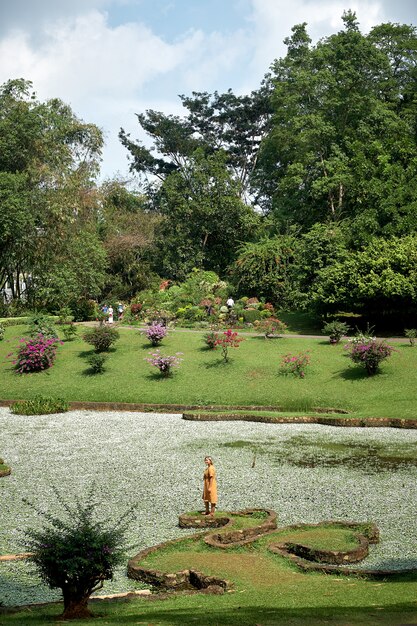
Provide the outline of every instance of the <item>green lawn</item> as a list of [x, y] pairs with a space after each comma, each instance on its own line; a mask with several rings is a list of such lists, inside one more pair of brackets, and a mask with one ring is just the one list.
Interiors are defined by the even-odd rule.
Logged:
[[[281, 339], [270, 340], [247, 335], [239, 348], [231, 350], [231, 361], [225, 365], [221, 360], [220, 351], [205, 350], [201, 333], [174, 331], [162, 342], [161, 351], [168, 354], [182, 351], [184, 361], [171, 378], [161, 379], [156, 370], [143, 360], [152, 349], [138, 330], [120, 328], [121, 338], [109, 354], [106, 373], [94, 376], [88, 374], [86, 358], [92, 352], [80, 337], [59, 347], [56, 363], [50, 370], [35, 374], [17, 375], [6, 355], [18, 346], [18, 339], [25, 331], [25, 327], [11, 327], [6, 329], [5, 340], [0, 343], [0, 399], [26, 399], [38, 394], [59, 397], [70, 400], [149, 403], [250, 405], [262, 406], [269, 405], [284, 407], [287, 411], [304, 412], [315, 406], [344, 408], [357, 417], [382, 417], [417, 418], [415, 378], [417, 351], [404, 342], [395, 344], [396, 351], [390, 359], [382, 364], [381, 373], [373, 377], [367, 377], [364, 370], [352, 364], [344, 352], [342, 343], [333, 347], [324, 339], [304, 339], [287, 336]], [[280, 374], [281, 355], [306, 351], [310, 353], [312, 363], [304, 380]]]

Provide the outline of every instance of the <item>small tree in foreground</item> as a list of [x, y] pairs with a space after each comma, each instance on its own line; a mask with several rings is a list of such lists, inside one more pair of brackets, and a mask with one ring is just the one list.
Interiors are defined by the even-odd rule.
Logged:
[[88, 608], [88, 601], [92, 593], [102, 588], [105, 580], [111, 580], [115, 568], [125, 560], [125, 534], [128, 526], [133, 517], [133, 507], [126, 511], [115, 525], [109, 520], [97, 519], [96, 510], [99, 504], [94, 498], [95, 485], [93, 484], [87, 496], [87, 504], [83, 505], [77, 498], [73, 506], [68, 505], [57, 490], [52, 488], [60, 504], [66, 512], [66, 520], [46, 513], [30, 502], [23, 500], [46, 520], [47, 524], [41, 531], [29, 530], [25, 532], [27, 549], [32, 553], [30, 560], [35, 566], [42, 580], [51, 588], [57, 588], [62, 590], [64, 604], [63, 619], [77, 619], [90, 617], [91, 613]]
[[215, 347], [220, 346], [222, 350], [222, 356], [224, 363], [227, 363], [229, 359], [229, 348], [238, 348], [241, 341], [245, 340], [237, 335], [238, 333], [229, 329], [224, 332], [217, 338], [215, 342]]

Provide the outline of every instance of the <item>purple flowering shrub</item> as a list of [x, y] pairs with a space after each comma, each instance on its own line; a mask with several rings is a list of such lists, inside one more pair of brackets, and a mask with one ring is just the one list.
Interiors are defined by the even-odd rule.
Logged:
[[378, 370], [380, 363], [391, 355], [394, 350], [394, 348], [381, 340], [370, 339], [359, 342], [349, 342], [344, 348], [349, 352], [349, 356], [354, 363], [361, 365], [366, 369], [368, 375], [374, 375]]
[[18, 373], [26, 373], [42, 371], [52, 366], [56, 357], [57, 345], [62, 342], [53, 337], [46, 337], [40, 333], [35, 336], [28, 338], [22, 338], [19, 340], [20, 346], [18, 349], [17, 355], [13, 362]]
[[310, 356], [307, 351], [296, 355], [291, 354], [283, 355], [281, 363], [281, 369], [284, 374], [292, 374], [297, 377], [304, 378], [307, 367], [309, 366], [311, 361]]
[[149, 353], [150, 357], [143, 359], [155, 367], [157, 367], [162, 375], [166, 377], [170, 376], [172, 372], [172, 368], [178, 367], [180, 363], [183, 359], [179, 357], [183, 354], [179, 352], [174, 355], [161, 355], [159, 348], [155, 352]]
[[167, 335], [167, 327], [157, 322], [153, 322], [144, 332], [144, 333], [153, 346], [157, 346]]

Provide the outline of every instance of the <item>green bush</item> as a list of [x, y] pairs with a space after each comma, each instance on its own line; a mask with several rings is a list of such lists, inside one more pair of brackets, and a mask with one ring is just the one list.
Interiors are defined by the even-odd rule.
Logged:
[[404, 333], [405, 335], [409, 340], [410, 345], [413, 346], [414, 346], [416, 341], [417, 335], [417, 329], [413, 329], [405, 329]]
[[15, 402], [10, 407], [11, 413], [19, 415], [40, 415], [65, 412], [69, 410], [69, 404], [66, 400], [58, 398], [39, 396], [34, 397], [33, 399]]
[[90, 372], [93, 374], [102, 374], [105, 370], [104, 364], [107, 357], [102, 354], [96, 353], [89, 356], [88, 361], [90, 368]]
[[65, 513], [63, 518], [56, 517], [44, 511], [24, 498], [24, 502], [37, 512], [46, 522], [45, 526], [39, 530], [27, 530], [25, 534], [26, 538], [26, 547], [31, 554], [30, 558], [43, 582], [53, 589], [61, 589], [64, 603], [63, 619], [85, 618], [91, 616], [88, 606], [89, 596], [97, 589], [102, 587], [104, 581], [112, 579], [115, 567], [125, 562], [125, 537], [128, 526], [133, 517], [133, 507], [126, 511], [116, 523], [97, 514], [98, 503], [95, 496], [95, 487], [94, 483], [89, 490], [85, 505], [77, 499], [72, 507], [55, 488], [54, 491], [58, 501]]
[[64, 335], [66, 341], [71, 341], [74, 339], [77, 334], [77, 328], [75, 324], [71, 322], [71, 323], [62, 326], [62, 331]]
[[119, 332], [115, 329], [109, 326], [101, 325], [95, 327], [92, 329], [85, 332], [83, 336], [84, 341], [93, 346], [96, 352], [103, 352], [108, 351], [112, 344], [116, 342], [119, 338]]
[[325, 335], [329, 335], [330, 343], [339, 343], [342, 337], [347, 334], [350, 328], [346, 323], [338, 321], [339, 320], [335, 320], [325, 324], [322, 331]]
[[263, 319], [262, 315], [260, 310], [255, 309], [247, 309], [243, 310], [243, 317], [245, 322], [248, 323], [252, 323], [252, 325], [255, 321]]
[[40, 334], [47, 338], [58, 338], [58, 335], [56, 331], [53, 323], [48, 316], [41, 313], [34, 313], [29, 319], [29, 332], [30, 336], [34, 337]]
[[0, 341], [4, 339], [4, 334], [5, 330], [4, 325], [0, 323]]

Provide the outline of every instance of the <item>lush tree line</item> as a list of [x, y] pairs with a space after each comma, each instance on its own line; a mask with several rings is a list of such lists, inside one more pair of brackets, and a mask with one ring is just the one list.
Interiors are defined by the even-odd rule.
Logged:
[[11, 80], [0, 88], [0, 288], [12, 286], [14, 300], [19, 303], [19, 277], [24, 280], [27, 300], [32, 307], [55, 309], [64, 304], [79, 308], [84, 300], [112, 296], [125, 299], [166, 279], [181, 283], [194, 268], [212, 271], [230, 282], [236, 294], [263, 297], [283, 307], [313, 309], [320, 312], [353, 311], [374, 315], [381, 312], [406, 318], [416, 313], [417, 277], [417, 29], [412, 25], [382, 24], [362, 35], [355, 14], [348, 12], [343, 15], [344, 29], [312, 45], [305, 24], [296, 25], [286, 40], [287, 55], [273, 63], [258, 90], [246, 95], [194, 92], [189, 96], [180, 96], [185, 111], [182, 117], [151, 110], [137, 114], [138, 123], [154, 142], [151, 150], [120, 129], [120, 139], [131, 159], [131, 169], [139, 181], [137, 192], [116, 179], [97, 186], [102, 135], [96, 126], [79, 121], [69, 107], [57, 99], [40, 104], [27, 81]]

